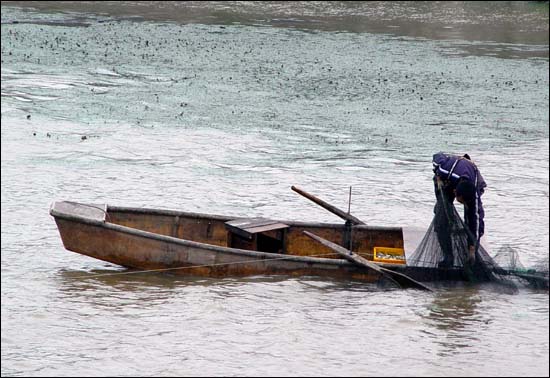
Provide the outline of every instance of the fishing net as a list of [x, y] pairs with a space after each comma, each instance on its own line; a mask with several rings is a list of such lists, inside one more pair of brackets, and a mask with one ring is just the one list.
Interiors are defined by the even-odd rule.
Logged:
[[505, 270], [514, 271], [521, 271], [526, 270], [525, 266], [520, 262], [519, 255], [515, 249], [509, 245], [505, 245], [497, 252], [493, 258], [495, 262]]
[[508, 245], [505, 245], [497, 252], [493, 258], [500, 266], [518, 281], [533, 288], [544, 289], [548, 289], [549, 285], [549, 257], [548, 255], [531, 267], [525, 267], [523, 263], [520, 261], [519, 254], [514, 248]]
[[[454, 277], [459, 273], [459, 278], [466, 281], [495, 283], [503, 290], [509, 292], [516, 292], [518, 279], [526, 280], [523, 274], [531, 274], [526, 272], [514, 250], [504, 250], [497, 254], [498, 259], [491, 257], [484, 247], [478, 244], [475, 256], [475, 261], [471, 261], [469, 257], [469, 240], [475, 240], [472, 234], [463, 221], [452, 202], [448, 200], [443, 189], [439, 186], [436, 190], [436, 197], [437, 201], [434, 210], [434, 217], [426, 233], [415, 251], [407, 260], [409, 266], [433, 269], [423, 269], [424, 275], [433, 275], [433, 277], [423, 277], [428, 280], [433, 281]], [[504, 265], [501, 265], [496, 261], [500, 261]], [[546, 268], [546, 278], [548, 270]]]

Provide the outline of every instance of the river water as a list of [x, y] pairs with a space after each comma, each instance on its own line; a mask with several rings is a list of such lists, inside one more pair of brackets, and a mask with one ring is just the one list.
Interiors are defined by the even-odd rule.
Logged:
[[184, 376], [437, 376], [549, 376], [549, 292], [524, 289], [513, 296], [482, 287], [439, 289], [433, 294], [377, 288], [359, 283], [315, 278], [260, 277], [217, 279], [184, 278], [163, 274], [104, 275], [124, 272], [124, 268], [65, 251], [48, 209], [53, 200], [66, 200], [222, 214], [333, 222], [339, 219], [289, 190], [295, 184], [345, 210], [352, 185], [352, 214], [372, 225], [427, 228], [433, 215], [431, 155], [439, 151], [470, 154], [487, 180], [485, 244], [493, 255], [502, 248], [513, 248], [527, 267], [549, 258], [549, 117], [548, 4], [533, 2], [215, 2], [2, 2], [1, 60], [1, 376]]

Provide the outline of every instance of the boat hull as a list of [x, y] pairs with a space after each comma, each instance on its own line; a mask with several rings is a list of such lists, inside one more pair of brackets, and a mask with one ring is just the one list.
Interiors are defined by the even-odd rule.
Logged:
[[68, 250], [129, 268], [148, 270], [164, 270], [177, 274], [208, 277], [271, 275], [275, 274], [297, 276], [311, 275], [339, 278], [348, 278], [370, 282], [374, 282], [380, 279], [380, 275], [367, 269], [360, 268], [343, 260], [335, 259], [296, 256], [250, 251], [202, 244], [161, 235], [151, 235], [135, 234], [114, 225], [89, 224], [68, 219], [55, 219], [64, 245]]
[[[55, 219], [64, 247], [71, 251], [132, 269], [162, 271], [183, 275], [206, 277], [239, 277], [260, 275], [316, 276], [371, 282], [383, 281], [383, 276], [374, 270], [359, 266], [342, 259], [330, 249], [318, 245], [303, 234], [304, 230], [311, 231], [335, 242], [345, 240], [345, 229], [342, 225], [290, 222], [284, 237], [284, 253], [266, 252], [228, 247], [230, 240], [225, 224], [229, 217], [201, 214], [176, 212], [167, 210], [142, 209], [88, 205], [68, 202], [55, 202], [49, 212]], [[391, 228], [360, 226], [354, 229], [354, 253], [369, 252], [377, 243], [391, 247], [403, 246], [402, 230], [398, 228]], [[397, 264], [378, 264], [385, 267], [409, 274], [416, 279], [422, 280], [433, 277], [443, 280], [463, 280], [459, 272], [446, 271], [434, 276], [433, 269], [413, 268]]]

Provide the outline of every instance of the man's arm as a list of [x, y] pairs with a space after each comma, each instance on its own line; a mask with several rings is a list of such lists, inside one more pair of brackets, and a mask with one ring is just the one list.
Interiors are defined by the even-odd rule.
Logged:
[[465, 218], [467, 226], [474, 240], [469, 240], [472, 238], [468, 238], [469, 245], [474, 245], [478, 238], [478, 218], [476, 209], [473, 203], [469, 205], [465, 205]]
[[475, 259], [476, 246], [478, 245], [480, 236], [479, 231], [479, 217], [478, 210], [476, 205], [476, 201], [471, 201], [473, 202], [465, 206], [465, 218], [467, 226], [470, 232], [470, 235], [468, 235], [468, 241], [469, 257], [470, 261], [474, 261]]

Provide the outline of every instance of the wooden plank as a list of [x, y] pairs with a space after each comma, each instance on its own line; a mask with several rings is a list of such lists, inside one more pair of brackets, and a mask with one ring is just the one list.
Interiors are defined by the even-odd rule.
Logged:
[[258, 218], [244, 218], [236, 219], [226, 222], [226, 224], [243, 229], [246, 229], [252, 227], [256, 227], [275, 223], [277, 222], [269, 219], [263, 218], [256, 217]]
[[237, 219], [229, 221], [225, 223], [228, 229], [237, 234], [248, 239], [252, 239], [256, 233], [280, 229], [289, 227], [288, 225], [280, 222], [268, 219], [262, 218], [245, 218], [243, 219]]
[[107, 204], [83, 204], [75, 202], [67, 201], [59, 201], [51, 204], [50, 212], [59, 213], [65, 213], [90, 219], [97, 220], [105, 222], [107, 214]]
[[286, 228], [290, 227], [289, 226], [285, 224], [276, 222], [278, 223], [273, 223], [266, 225], [255, 227], [251, 227], [246, 229], [248, 232], [253, 233], [257, 233], [275, 230]]
[[397, 284], [397, 286], [407, 288], [414, 288], [429, 291], [433, 291], [432, 289], [402, 273], [396, 272], [389, 269], [378, 266], [357, 254], [312, 233], [307, 231], [303, 231], [306, 235], [338, 253], [343, 257], [350, 261], [355, 263], [358, 265], [363, 266], [376, 271]]
[[364, 224], [366, 223], [350, 214], [343, 211], [332, 205], [331, 205], [324, 201], [294, 186], [290, 187], [294, 191], [307, 198], [329, 211], [345, 220], [352, 222], [354, 224]]

